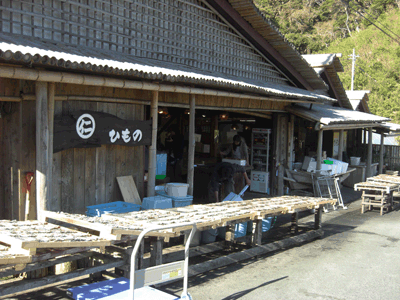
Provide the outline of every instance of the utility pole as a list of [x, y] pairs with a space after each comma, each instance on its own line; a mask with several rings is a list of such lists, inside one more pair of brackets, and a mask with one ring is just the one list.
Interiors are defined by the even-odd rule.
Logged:
[[352, 69], [351, 86], [351, 91], [355, 90], [354, 89], [354, 80], [355, 66], [355, 62], [357, 57], [360, 57], [357, 55], [356, 57], [355, 53], [355, 49], [353, 47], [353, 53], [352, 55], [348, 55], [351, 57], [352, 61]]

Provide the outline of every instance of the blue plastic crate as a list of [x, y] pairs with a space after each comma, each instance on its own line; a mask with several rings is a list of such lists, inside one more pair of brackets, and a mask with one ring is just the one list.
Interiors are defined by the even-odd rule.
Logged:
[[100, 216], [105, 213], [114, 214], [130, 212], [135, 211], [139, 211], [141, 207], [141, 205], [120, 201], [116, 201], [116, 202], [107, 203], [89, 206], [87, 206], [86, 216]]
[[184, 197], [178, 197], [168, 196], [165, 192], [164, 190], [156, 189], [156, 193], [162, 197], [164, 197], [172, 199], [173, 208], [174, 207], [182, 207], [187, 206], [192, 204], [193, 200], [193, 196], [188, 195]]

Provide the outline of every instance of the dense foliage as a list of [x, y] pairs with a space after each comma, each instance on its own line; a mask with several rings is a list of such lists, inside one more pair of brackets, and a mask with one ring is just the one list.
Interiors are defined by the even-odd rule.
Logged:
[[295, 47], [301, 54], [332, 53], [342, 53], [341, 61], [344, 67], [344, 72], [339, 74], [345, 89], [350, 91], [351, 85], [351, 62], [350, 57], [354, 48], [357, 56], [354, 81], [354, 90], [369, 90], [369, 107], [372, 113], [382, 116], [392, 118], [392, 121], [400, 124], [400, 31], [400, 0], [362, 0], [358, 1], [322, 0], [255, 0], [256, 4], [265, 15], [273, 21], [282, 33]]

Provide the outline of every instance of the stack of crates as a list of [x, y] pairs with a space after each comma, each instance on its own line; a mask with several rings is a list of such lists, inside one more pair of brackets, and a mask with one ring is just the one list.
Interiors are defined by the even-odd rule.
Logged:
[[162, 188], [162, 190], [156, 188], [156, 192], [159, 196], [172, 199], [172, 206], [175, 207], [182, 207], [191, 205], [193, 201], [193, 196], [188, 195], [184, 197], [178, 197], [168, 196]]
[[125, 213], [134, 211], [138, 211], [141, 209], [141, 205], [120, 201], [116, 201], [116, 202], [107, 203], [89, 206], [87, 206], [87, 208], [86, 215], [90, 217], [99, 217], [103, 214], [112, 214]]

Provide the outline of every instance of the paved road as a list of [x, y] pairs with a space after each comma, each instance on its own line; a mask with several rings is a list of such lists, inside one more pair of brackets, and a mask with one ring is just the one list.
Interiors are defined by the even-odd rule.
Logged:
[[[400, 299], [400, 211], [396, 210], [382, 216], [376, 211], [360, 214], [360, 200], [350, 203], [348, 211], [340, 209], [323, 215], [323, 227], [325, 234], [323, 238], [304, 245], [248, 261], [244, 263], [216, 270], [190, 279], [189, 290], [194, 300], [217, 299], [231, 300], [236, 299], [337, 299]], [[167, 290], [176, 292], [180, 296], [178, 285], [168, 286]], [[303, 218], [304, 223], [312, 220], [309, 218]]]

